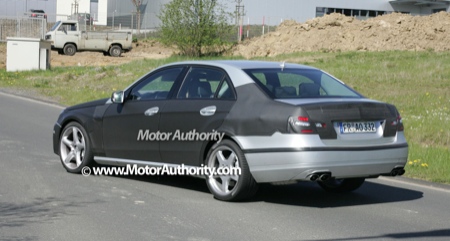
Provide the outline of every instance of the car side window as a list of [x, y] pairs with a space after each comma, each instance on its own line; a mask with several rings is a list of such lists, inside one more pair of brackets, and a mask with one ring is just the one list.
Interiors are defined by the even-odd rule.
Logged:
[[167, 99], [170, 91], [173, 87], [176, 80], [180, 74], [183, 68], [178, 66], [177, 68], [172, 68], [159, 71], [150, 75], [146, 77], [136, 86], [132, 90], [128, 99], [140, 101], [142, 100], [163, 99]]
[[177, 99], [207, 99], [214, 98], [216, 92], [218, 88], [225, 76], [224, 72], [220, 70], [200, 67], [192, 67], [189, 71], [181, 86], [180, 90], [177, 95]]
[[222, 82], [219, 89], [217, 93], [217, 98], [220, 99], [236, 99], [235, 94], [232, 87], [230, 83], [230, 81], [226, 76]]

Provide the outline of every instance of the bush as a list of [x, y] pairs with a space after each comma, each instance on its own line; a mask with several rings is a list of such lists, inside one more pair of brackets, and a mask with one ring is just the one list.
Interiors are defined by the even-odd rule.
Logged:
[[213, 55], [222, 53], [230, 43], [232, 27], [229, 23], [232, 15], [224, 10], [224, 7], [215, 0], [174, 0], [164, 5], [159, 16], [161, 23], [161, 42], [166, 45], [171, 46], [176, 46], [182, 55], [186, 55], [192, 57], [197, 57], [205, 55]]

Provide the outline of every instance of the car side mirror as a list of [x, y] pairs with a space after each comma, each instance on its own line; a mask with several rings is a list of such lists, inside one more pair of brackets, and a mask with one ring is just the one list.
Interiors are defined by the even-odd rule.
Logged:
[[124, 92], [122, 91], [116, 91], [112, 93], [111, 97], [111, 101], [114, 103], [118, 103], [120, 104], [124, 102]]

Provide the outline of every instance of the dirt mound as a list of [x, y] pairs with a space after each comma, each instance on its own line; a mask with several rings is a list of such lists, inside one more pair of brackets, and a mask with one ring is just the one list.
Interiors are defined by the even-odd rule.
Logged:
[[414, 50], [418, 51], [423, 50], [445, 51], [450, 49], [450, 13], [441, 12], [432, 15], [424, 16], [412, 16], [408, 14], [393, 13], [362, 21], [339, 14], [333, 14], [309, 20], [304, 23], [300, 23], [293, 21], [284, 21], [275, 31], [260, 37], [244, 41], [233, 50], [233, 56], [241, 55], [247, 58], [258, 56], [273, 56], [285, 53], [304, 51], [357, 51]]

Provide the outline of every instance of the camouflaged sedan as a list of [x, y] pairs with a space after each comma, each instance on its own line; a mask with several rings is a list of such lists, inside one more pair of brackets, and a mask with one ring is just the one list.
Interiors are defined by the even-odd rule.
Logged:
[[302, 181], [315, 181], [325, 190], [333, 192], [348, 192], [359, 188], [367, 178], [375, 178], [381, 175], [394, 176], [403, 174], [408, 152], [408, 146], [404, 136], [402, 119], [395, 106], [366, 98], [334, 77], [316, 68], [295, 64], [257, 61], [192, 61], [173, 63], [157, 68], [139, 79], [124, 90], [113, 93], [111, 99], [104, 99], [69, 107], [62, 112], [54, 127], [53, 140], [54, 152], [59, 155], [63, 166], [70, 172], [80, 172], [83, 167], [96, 163], [116, 166], [135, 164], [142, 166], [183, 165], [191, 167], [207, 166], [212, 167], [240, 167], [241, 175], [212, 175], [206, 177], [207, 186], [216, 199], [231, 201], [247, 198], [255, 194], [259, 183], [280, 183]]

